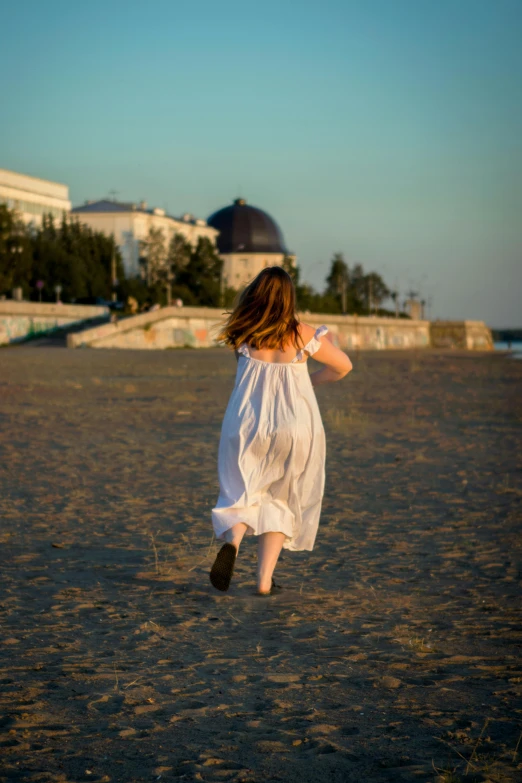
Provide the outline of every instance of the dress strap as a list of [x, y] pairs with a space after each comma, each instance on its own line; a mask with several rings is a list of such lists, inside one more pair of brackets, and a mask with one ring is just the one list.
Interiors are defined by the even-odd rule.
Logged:
[[238, 353], [249, 358], [250, 356], [246, 343], [242, 343], [237, 349]]
[[292, 362], [302, 361], [305, 357], [305, 353], [311, 356], [318, 351], [321, 346], [320, 338], [328, 332], [328, 327], [325, 325], [321, 325], [316, 331], [313, 337], [298, 353]]

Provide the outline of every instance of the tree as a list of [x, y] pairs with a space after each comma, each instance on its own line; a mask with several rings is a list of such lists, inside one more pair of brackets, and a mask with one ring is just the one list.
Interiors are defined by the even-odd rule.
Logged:
[[391, 292], [390, 291], [379, 274], [375, 272], [373, 272], [365, 276], [366, 287], [367, 291], [367, 309], [369, 314], [373, 310], [378, 309], [379, 305], [386, 299], [390, 297]]
[[167, 255], [167, 263], [172, 275], [174, 281], [179, 275], [187, 266], [190, 261], [192, 249], [190, 244], [182, 234], [177, 233], [172, 236], [169, 245]]
[[331, 264], [330, 272], [327, 278], [327, 288], [325, 293], [338, 301], [338, 307], [341, 313], [346, 314], [347, 310], [347, 305], [348, 293], [350, 286], [350, 279], [349, 270], [342, 253], [336, 253], [333, 258]]
[[30, 271], [31, 261], [31, 250], [30, 233], [16, 212], [10, 209], [4, 204], [0, 204], [0, 293], [5, 294], [11, 293], [14, 287], [28, 288], [27, 278]]
[[[43, 281], [42, 299], [54, 301], [54, 287], [58, 284], [62, 286], [63, 301], [97, 297], [109, 299], [113, 290], [114, 275], [119, 281], [119, 295], [125, 298], [132, 294], [141, 304], [157, 302], [169, 303], [171, 294], [182, 299], [185, 304], [230, 307], [238, 293], [232, 289], [223, 287], [222, 261], [210, 239], [201, 238], [194, 249], [181, 234], [175, 234], [166, 247], [164, 232], [160, 229], [150, 228], [146, 239], [140, 243], [146, 278], [125, 279], [122, 259], [114, 239], [81, 224], [77, 218], [65, 215], [58, 225], [50, 215], [44, 216], [40, 229], [28, 230], [12, 209], [0, 204], [0, 294], [9, 294], [15, 286], [21, 286], [26, 294], [38, 297], [36, 282]], [[374, 271], [366, 275], [360, 263], [349, 268], [340, 252], [333, 257], [324, 292], [319, 294], [311, 285], [300, 281], [300, 270], [292, 256], [285, 256], [280, 264], [294, 280], [298, 310], [325, 313], [362, 313], [379, 306], [389, 295], [398, 304], [396, 292], [390, 292], [380, 275]], [[409, 292], [413, 299], [417, 292]]]
[[204, 306], [217, 307], [222, 305], [223, 298], [222, 285], [222, 273], [223, 261], [219, 256], [213, 243], [207, 237], [201, 237], [196, 247], [192, 252], [189, 262], [179, 273], [176, 281], [178, 285], [185, 286], [193, 293], [199, 304]]
[[87, 261], [88, 284], [91, 296], [98, 296], [104, 298], [110, 298], [110, 294], [115, 292], [114, 289], [120, 287], [125, 277], [124, 269], [120, 251], [117, 247], [113, 236], [107, 236], [100, 232], [90, 230], [88, 246], [89, 250]]
[[161, 228], [155, 228], [151, 226], [146, 239], [140, 241], [139, 245], [140, 249], [140, 256], [145, 269], [145, 276], [148, 286], [154, 285], [157, 282], [169, 282], [171, 276], [167, 267], [167, 260], [168, 254], [164, 232]]
[[44, 216], [41, 227], [32, 235], [32, 265], [29, 280], [33, 296], [36, 296], [36, 282], [40, 280], [44, 282], [43, 295], [46, 300], [54, 300], [54, 286], [58, 284], [62, 286], [62, 297], [64, 301], [95, 298], [110, 299], [113, 289], [113, 270], [121, 284], [124, 279], [123, 263], [113, 237], [109, 237], [82, 224], [73, 216], [64, 216], [58, 228], [51, 216]]
[[89, 249], [90, 229], [84, 229], [80, 224], [74, 225], [64, 212], [58, 234], [55, 255], [50, 264], [50, 282], [52, 286], [60, 283], [64, 295], [67, 299], [76, 298], [85, 298], [90, 296], [88, 266], [86, 262]]
[[302, 312], [327, 313], [340, 313], [339, 303], [336, 298], [327, 294], [321, 294], [315, 291], [313, 287], [306, 283], [299, 285], [296, 289], [298, 310]]
[[295, 257], [287, 255], [285, 255], [281, 264], [282, 268], [288, 273], [297, 289], [299, 284], [299, 280], [300, 274], [299, 269], [295, 262]]
[[[118, 279], [124, 280], [122, 259], [113, 239], [80, 224], [75, 217], [64, 215], [58, 227], [51, 215], [44, 215], [40, 228], [27, 228], [17, 217], [14, 211], [0, 204], [0, 293], [9, 294], [14, 286], [22, 287], [25, 296], [52, 301], [55, 297], [54, 287], [59, 284], [62, 288], [62, 299], [66, 301], [87, 297], [110, 298], [112, 289], [113, 261]], [[43, 289], [37, 289], [36, 285], [40, 280], [44, 283]]]
[[345, 263], [342, 253], [336, 253], [332, 260], [329, 274], [326, 280], [326, 288], [322, 294], [317, 294], [311, 286], [302, 285], [298, 286], [298, 303], [301, 310], [326, 313], [348, 313], [361, 314], [369, 312], [370, 296], [374, 307], [381, 304], [391, 293], [379, 274], [373, 272], [366, 275], [361, 264], [356, 264], [351, 268]]
[[358, 263], [353, 265], [350, 275], [352, 306], [352, 312], [356, 314], [361, 314], [365, 312], [365, 308], [367, 301], [367, 292], [368, 292], [366, 276], [362, 265]]

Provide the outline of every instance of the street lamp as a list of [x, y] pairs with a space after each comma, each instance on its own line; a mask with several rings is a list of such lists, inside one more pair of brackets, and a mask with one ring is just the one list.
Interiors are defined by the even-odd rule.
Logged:
[[393, 290], [390, 295], [394, 303], [395, 307], [395, 317], [398, 318], [399, 316], [399, 293], [397, 290]]
[[116, 289], [119, 284], [117, 277], [116, 258], [115, 247], [113, 244], [111, 255], [111, 273], [112, 295], [112, 301], [115, 302], [117, 301], [117, 294]]
[[54, 286], [54, 290], [56, 295], [56, 303], [61, 303], [60, 300], [60, 295], [62, 290], [62, 286], [59, 284], [58, 284]]
[[[10, 246], [10, 251], [13, 256], [13, 265], [14, 269], [17, 269], [21, 255], [23, 251], [23, 246], [19, 244], [14, 244]], [[17, 286], [13, 288], [12, 295], [13, 299], [18, 301], [22, 301], [23, 297], [23, 290], [21, 286]]]

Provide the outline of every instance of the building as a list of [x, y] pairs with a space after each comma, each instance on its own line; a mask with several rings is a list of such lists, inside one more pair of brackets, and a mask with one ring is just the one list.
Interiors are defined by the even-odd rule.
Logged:
[[408, 298], [404, 303], [404, 307], [406, 312], [412, 320], [424, 320], [424, 302], [418, 300], [414, 298]]
[[174, 234], [181, 234], [194, 248], [200, 238], [206, 237], [215, 245], [217, 230], [207, 225], [206, 221], [194, 218], [190, 213], [178, 218], [168, 215], [165, 210], [158, 208], [148, 208], [146, 202], [134, 203], [121, 203], [109, 200], [87, 202], [82, 206], [73, 208], [72, 213], [83, 223], [107, 235], [113, 235], [121, 251], [126, 277], [137, 277], [141, 272], [140, 264], [141, 248], [140, 243], [147, 239], [150, 229], [162, 229], [167, 247]]
[[66, 185], [6, 170], [0, 168], [0, 202], [17, 211], [21, 217], [24, 223], [41, 226], [43, 214], [50, 214], [56, 219], [61, 219], [64, 212], [69, 213], [71, 209], [71, 203], [69, 199], [69, 189]]
[[223, 273], [223, 284], [234, 289], [240, 289], [251, 280], [265, 267], [281, 264], [286, 255], [295, 262], [295, 256], [288, 252], [281, 231], [273, 218], [261, 209], [248, 205], [244, 199], [238, 198], [231, 205], [212, 214], [207, 220], [207, 224], [218, 231], [217, 244], [219, 253], [224, 262]]

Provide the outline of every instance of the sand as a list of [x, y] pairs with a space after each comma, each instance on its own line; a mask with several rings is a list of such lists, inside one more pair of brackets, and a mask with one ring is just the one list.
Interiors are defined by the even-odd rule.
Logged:
[[311, 553], [284, 553], [275, 575], [284, 591], [270, 599], [254, 597], [255, 539], [245, 539], [230, 593], [217, 594], [207, 576], [217, 545], [212, 536], [209, 512], [217, 497], [217, 448], [220, 426], [235, 372], [234, 357], [219, 350], [148, 352], [68, 350], [44, 345], [0, 350], [1, 440], [0, 512], [1, 516], [0, 781], [214, 781], [309, 783], [522, 780], [522, 674], [520, 613], [522, 488], [522, 363], [494, 354], [399, 352], [353, 354], [354, 372], [343, 382], [316, 390], [327, 431], [327, 487], [316, 549]]

